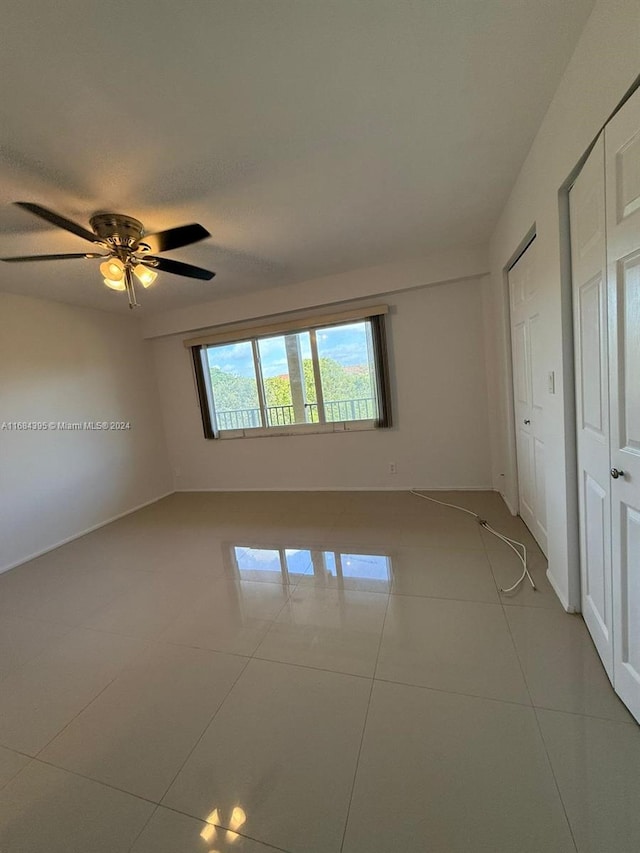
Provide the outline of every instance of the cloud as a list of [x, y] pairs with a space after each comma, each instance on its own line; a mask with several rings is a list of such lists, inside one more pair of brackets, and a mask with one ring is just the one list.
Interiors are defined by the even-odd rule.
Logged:
[[[368, 361], [366, 330], [365, 323], [357, 323], [325, 330], [317, 332], [319, 356], [333, 359], [345, 366], [366, 365]], [[252, 349], [249, 341], [212, 347], [208, 351], [209, 364], [226, 372], [247, 377], [255, 376]], [[267, 377], [285, 374], [288, 370], [284, 337], [278, 336], [260, 340], [259, 346], [263, 375]], [[310, 335], [306, 332], [299, 335], [302, 358], [311, 358]]]

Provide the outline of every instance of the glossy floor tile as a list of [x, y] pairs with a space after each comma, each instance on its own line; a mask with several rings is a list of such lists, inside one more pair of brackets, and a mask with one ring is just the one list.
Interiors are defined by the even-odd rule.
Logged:
[[397, 594], [498, 603], [498, 594], [488, 558], [484, 551], [473, 550], [425, 548], [399, 549], [393, 560], [393, 575], [392, 592]]
[[90, 853], [127, 853], [155, 809], [152, 804], [122, 792], [34, 760], [0, 792], [0, 850], [4, 853]]
[[105, 567], [98, 559], [95, 566], [86, 563], [85, 558], [65, 557], [64, 562], [54, 551], [16, 570], [0, 575], [0, 616], [14, 617], [66, 625], [70, 627], [81, 625], [87, 616], [118, 596], [128, 591], [147, 575], [143, 572], [132, 571], [111, 565]]
[[381, 682], [374, 687], [356, 779], [343, 853], [385, 853], [395, 850], [405, 853], [467, 853], [471, 851], [517, 851], [523, 853], [573, 853], [574, 845], [532, 709], [509, 704]]
[[52, 643], [61, 638], [71, 630], [70, 626], [13, 617], [0, 617], [0, 681], [23, 664], [36, 657], [49, 648]]
[[0, 744], [34, 756], [81, 711], [130, 663], [146, 649], [141, 640], [120, 635], [74, 629], [45, 652], [15, 671], [0, 683]]
[[188, 607], [198, 599], [204, 585], [200, 578], [186, 577], [177, 575], [169, 577], [161, 574], [153, 574], [146, 577], [134, 586], [93, 613], [83, 623], [83, 627], [144, 638], [155, 638]]
[[514, 519], [496, 492], [428, 493], [477, 513], [503, 532], [526, 542], [537, 593], [524, 584], [512, 593], [499, 593], [520, 576], [520, 562], [505, 545], [487, 534], [472, 517], [405, 492], [177, 493], [0, 576], [0, 852], [5, 853], [252, 853], [481, 853], [623, 853], [640, 849], [639, 816], [640, 729], [614, 694], [580, 616], [566, 615], [546, 578], [546, 561], [520, 519]]
[[526, 607], [507, 607], [506, 613], [533, 702], [537, 707], [561, 710], [623, 721], [631, 719], [625, 707], [613, 691], [581, 617], [560, 611]]
[[0, 747], [0, 788], [4, 787], [12, 778], [25, 768], [31, 759], [25, 755]]
[[321, 589], [298, 585], [255, 653], [258, 658], [303, 665], [352, 674], [373, 677], [388, 599], [386, 595], [348, 590]]
[[[370, 680], [362, 678], [282, 664], [253, 660], [243, 673], [162, 802], [178, 810], [289, 851], [305, 851], [309, 853], [339, 853], [370, 691]], [[232, 823], [234, 808], [241, 808], [244, 816], [241, 826]]]
[[428, 515], [424, 518], [420, 517], [403, 518], [399, 523], [400, 531], [399, 544], [405, 547], [440, 548], [444, 549], [465, 550], [469, 549], [484, 552], [484, 546], [480, 527], [476, 521], [470, 517], [457, 514], [452, 510], [450, 511], [455, 514], [446, 516]]
[[[157, 810], [132, 848], [130, 853], [213, 853], [281, 853], [281, 851], [246, 837], [235, 831], [222, 828], [213, 824], [204, 822], [160, 806]], [[238, 811], [234, 817], [233, 808], [228, 816], [230, 822], [240, 823], [242, 816]]]
[[576, 841], [579, 853], [603, 853], [610, 850], [619, 853], [636, 853], [640, 848], [640, 742], [636, 723], [618, 723], [571, 714], [548, 711], [537, 711], [542, 733]]
[[418, 597], [391, 596], [385, 624], [376, 673], [379, 679], [526, 704], [531, 703], [501, 605]]
[[245, 659], [199, 649], [164, 645], [155, 647], [122, 673], [40, 753], [40, 758], [58, 766], [156, 802], [160, 800], [246, 664]]
[[236, 581], [231, 578], [226, 578], [210, 585], [172, 622], [161, 635], [161, 639], [168, 642], [247, 656], [252, 655], [287, 602], [290, 592], [288, 587], [281, 584], [268, 584], [249, 581]]

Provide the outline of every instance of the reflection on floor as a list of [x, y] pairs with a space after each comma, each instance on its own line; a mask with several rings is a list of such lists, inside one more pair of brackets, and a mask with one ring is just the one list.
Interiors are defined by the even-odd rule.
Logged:
[[4, 853], [231, 853], [390, 853], [495, 851], [499, 853], [623, 853], [640, 850], [640, 730], [610, 688], [580, 616], [565, 615], [546, 579], [544, 559], [521, 521], [511, 518], [496, 493], [445, 493], [527, 544], [538, 593], [525, 586], [509, 596], [498, 592], [520, 573], [516, 557], [468, 517], [399, 492], [325, 493], [177, 494], [0, 576], [0, 850]]
[[229, 564], [235, 570], [238, 580], [258, 580], [288, 583], [297, 583], [304, 575], [311, 575], [319, 585], [333, 585], [337, 588], [345, 588], [344, 581], [350, 582], [357, 579], [369, 583], [371, 591], [390, 592], [392, 577], [391, 556], [377, 553], [347, 553], [331, 550], [295, 548], [281, 548], [231, 545], [229, 552]]

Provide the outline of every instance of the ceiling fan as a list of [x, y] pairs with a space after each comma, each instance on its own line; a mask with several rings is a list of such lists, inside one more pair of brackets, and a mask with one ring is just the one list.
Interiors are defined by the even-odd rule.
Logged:
[[0, 259], [7, 262], [20, 262], [58, 260], [75, 258], [102, 259], [99, 269], [104, 278], [104, 284], [114, 290], [127, 292], [130, 308], [139, 307], [134, 289], [134, 275], [146, 289], [156, 280], [158, 270], [201, 280], [211, 280], [215, 272], [174, 260], [156, 257], [156, 253], [161, 253], [189, 245], [211, 236], [203, 226], [193, 223], [146, 235], [142, 222], [129, 216], [115, 213], [102, 213], [94, 215], [90, 220], [91, 231], [42, 206], [28, 202], [14, 202], [19, 206], [39, 217], [92, 243], [106, 252], [93, 252], [12, 257]]

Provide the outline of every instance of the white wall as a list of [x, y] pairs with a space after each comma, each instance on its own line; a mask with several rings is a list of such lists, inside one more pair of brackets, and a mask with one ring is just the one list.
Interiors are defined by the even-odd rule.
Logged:
[[[490, 488], [489, 436], [483, 329], [483, 283], [481, 278], [431, 286], [389, 295], [386, 300], [393, 309], [387, 319], [395, 422], [393, 429], [362, 432], [208, 441], [203, 436], [189, 354], [182, 344], [184, 334], [154, 340], [156, 365], [170, 459], [178, 489], [279, 489], [406, 488], [417, 486], [435, 488]], [[397, 463], [397, 475], [388, 474], [389, 462]]]
[[[229, 296], [193, 306], [152, 315], [144, 320], [143, 327], [146, 337], [154, 337], [242, 320], [338, 303], [344, 301], [400, 291], [413, 287], [485, 275], [489, 269], [486, 246], [465, 246], [442, 250], [423, 257], [372, 267], [352, 270], [302, 282]], [[215, 293], [215, 279], [210, 285]]]
[[492, 420], [493, 483], [513, 506], [517, 506], [516, 477], [512, 447], [508, 397], [508, 347], [505, 332], [508, 323], [504, 303], [504, 268], [532, 225], [536, 225], [538, 268], [542, 283], [547, 362], [544, 370], [556, 373], [556, 394], [548, 397], [545, 413], [546, 467], [549, 564], [549, 576], [566, 608], [579, 608], [580, 597], [576, 529], [576, 498], [572, 416], [574, 392], [572, 381], [570, 318], [566, 298], [568, 283], [561, 256], [561, 221], [558, 192], [640, 71], [640, 3], [636, 0], [598, 0], [586, 26], [494, 232], [490, 248], [492, 304], [491, 309], [497, 364], [490, 380], [490, 404], [497, 417]]
[[18, 431], [0, 429], [0, 570], [6, 569], [137, 506], [172, 490], [149, 345], [141, 337], [139, 321], [98, 311], [0, 293], [0, 427], [3, 422], [39, 422], [130, 421], [130, 431]]

